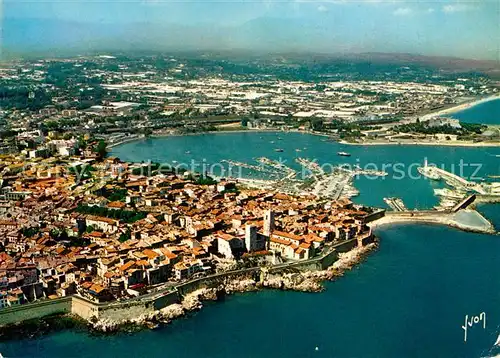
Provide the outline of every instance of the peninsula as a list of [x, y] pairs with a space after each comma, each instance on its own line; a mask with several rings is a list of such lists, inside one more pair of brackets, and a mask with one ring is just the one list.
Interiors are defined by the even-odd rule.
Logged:
[[[419, 113], [440, 110], [470, 97], [498, 95], [496, 85], [470, 77], [457, 77], [451, 74], [434, 81], [396, 81], [389, 75], [385, 78], [326, 81], [287, 80], [262, 74], [202, 74], [196, 60], [181, 58], [134, 57], [90, 56], [69, 59], [14, 62], [1, 67], [3, 85], [0, 182], [0, 323], [8, 324], [56, 313], [74, 313], [91, 323], [96, 329], [109, 330], [127, 322], [169, 320], [199, 306], [199, 301], [226, 293], [267, 287], [308, 291], [321, 291], [320, 281], [335, 278], [377, 245], [371, 227], [389, 222], [411, 221], [441, 223], [467, 230], [493, 233], [491, 225], [475, 211], [463, 210], [480, 197], [483, 201], [496, 200], [498, 189], [496, 185], [467, 183], [441, 172], [460, 195], [442, 203], [440, 210], [421, 212], [405, 210], [386, 211], [353, 203], [349, 198], [358, 194], [352, 180], [359, 175], [385, 177], [386, 171], [336, 165], [329, 171], [299, 153], [307, 148], [295, 148], [295, 162], [308, 174], [301, 178], [293, 167], [266, 157], [253, 158], [257, 163], [244, 163], [226, 158], [218, 164], [253, 170], [269, 178], [211, 177], [203, 170], [190, 170], [171, 164], [127, 162], [108, 155], [108, 148], [122, 143], [162, 135], [185, 135], [221, 130], [273, 130], [315, 133], [346, 143], [368, 144], [413, 141], [420, 143], [495, 145], [500, 135], [483, 124], [464, 124], [450, 118], [432, 116], [419, 118]], [[409, 70], [408, 76], [434, 78], [435, 74], [417, 68]], [[275, 154], [285, 150], [273, 140]], [[341, 151], [336, 156], [349, 157], [350, 153]]]

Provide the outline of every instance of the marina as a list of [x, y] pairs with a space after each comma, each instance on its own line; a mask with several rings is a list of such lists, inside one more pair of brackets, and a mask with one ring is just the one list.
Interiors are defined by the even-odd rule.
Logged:
[[[330, 172], [335, 167], [346, 164], [354, 171], [358, 167], [381, 172], [387, 172], [386, 176], [375, 176], [357, 175], [351, 183], [359, 194], [352, 199], [357, 203], [378, 207], [387, 207], [383, 197], [400, 197], [409, 209], [428, 209], [440, 204], [433, 190], [448, 184], [444, 181], [429, 180], [417, 171], [417, 167], [422, 166], [426, 157], [428, 162], [448, 170], [460, 168], [460, 163], [482, 163], [481, 167], [476, 176], [485, 178], [498, 173], [498, 158], [494, 156], [500, 153], [500, 148], [464, 148], [413, 146], [349, 146], [350, 157], [338, 157], [336, 153], [345, 150], [345, 146], [336, 142], [322, 141], [320, 136], [290, 132], [262, 132], [260, 133], [224, 133], [187, 136], [183, 137], [178, 136], [149, 139], [129, 143], [113, 148], [112, 155], [134, 162], [140, 162], [146, 158], [159, 162], [170, 162], [175, 159], [180, 163], [204, 163], [216, 163], [229, 159], [236, 162], [259, 166], [253, 162], [258, 158], [267, 158], [274, 161], [282, 161], [284, 165], [301, 174], [302, 166], [295, 161], [299, 157], [310, 159]], [[251, 178], [261, 180], [269, 179], [270, 175], [276, 175], [275, 180], [290, 174], [279, 170], [275, 173], [268, 174], [254, 170], [246, 170], [241, 171], [242, 180]], [[274, 154], [274, 146], [268, 142], [276, 139], [277, 133], [283, 138], [280, 145], [286, 152]], [[461, 173], [465, 178], [474, 175], [475, 167], [464, 166]], [[399, 163], [405, 173], [401, 173], [387, 163]], [[184, 150], [191, 150], [192, 154], [188, 156], [184, 154]], [[211, 152], [201, 149], [207, 147], [215, 148]], [[296, 148], [302, 148], [302, 153], [296, 153]], [[495, 186], [491, 185], [492, 193]]]

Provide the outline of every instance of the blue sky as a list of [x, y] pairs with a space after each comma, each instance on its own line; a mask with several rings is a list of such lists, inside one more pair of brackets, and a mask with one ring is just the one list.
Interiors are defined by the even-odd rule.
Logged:
[[[367, 51], [390, 52], [405, 52], [484, 59], [499, 59], [500, 33], [500, 0], [446, 0], [420, 1], [392, 0], [388, 1], [366, 0], [336, 0], [326, 1], [292, 0], [272, 1], [231, 0], [223, 1], [201, 0], [111, 0], [104, 1], [89, 0], [4, 0], [4, 19], [41, 19], [96, 24], [103, 24], [125, 27], [138, 23], [148, 23], [148, 26], [173, 24], [198, 28], [201, 35], [208, 30], [227, 29], [227, 37], [218, 31], [221, 42], [229, 46], [244, 47], [252, 31], [259, 32], [259, 36], [267, 41], [274, 38], [282, 40], [284, 49], [292, 43], [294, 49], [330, 52], [360, 52]], [[245, 28], [248, 33], [231, 36], [230, 31], [237, 28]]]

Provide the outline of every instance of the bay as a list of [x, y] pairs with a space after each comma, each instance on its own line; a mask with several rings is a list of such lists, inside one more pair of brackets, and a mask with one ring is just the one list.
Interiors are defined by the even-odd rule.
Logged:
[[458, 112], [452, 113], [448, 115], [465, 123], [479, 123], [489, 125], [500, 125], [500, 99], [493, 100], [481, 103]]

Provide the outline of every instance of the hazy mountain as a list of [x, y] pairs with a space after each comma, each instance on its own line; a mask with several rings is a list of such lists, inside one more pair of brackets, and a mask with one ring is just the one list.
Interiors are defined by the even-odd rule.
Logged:
[[165, 51], [217, 51], [229, 54], [243, 51], [250, 55], [258, 53], [281, 53], [310, 59], [341, 58], [357, 60], [393, 62], [404, 64], [412, 63], [461, 70], [479, 70], [499, 75], [499, 61], [485, 61], [467, 60], [450, 57], [424, 56], [410, 54], [369, 52], [371, 48], [355, 37], [346, 37], [340, 38], [324, 24], [294, 19], [270, 18], [260, 18], [246, 22], [238, 26], [226, 27], [208, 23], [195, 25], [135, 23], [123, 25], [104, 23], [82, 23], [54, 20], [32, 19], [7, 19], [3, 20], [3, 55], [16, 54], [55, 55], [71, 55], [79, 52], [104, 51], [138, 51], [142, 50]]
[[179, 50], [205, 49], [224, 50], [235, 48], [268, 51], [314, 51], [335, 52], [343, 49], [343, 45], [336, 41], [333, 35], [325, 36], [326, 28], [311, 22], [289, 19], [259, 18], [234, 27], [217, 26], [212, 24], [191, 25], [134, 23], [125, 25], [98, 23], [79, 23], [54, 20], [28, 19], [5, 19], [3, 26], [4, 41], [3, 46], [6, 51], [26, 52], [44, 50], [57, 50], [61, 51], [99, 49], [105, 48], [116, 49], [138, 48], [160, 50], [170, 49]]

